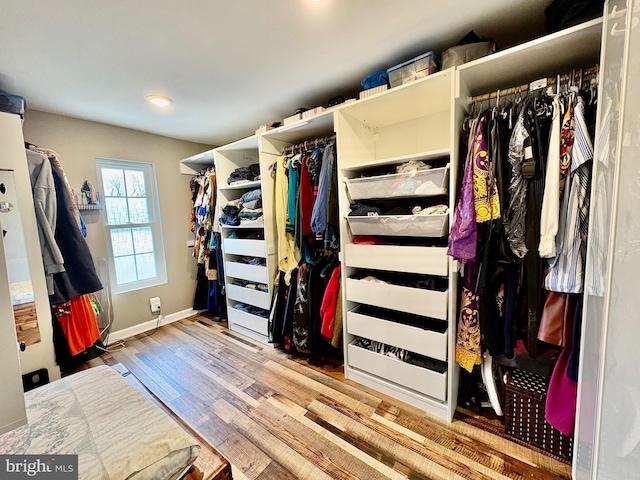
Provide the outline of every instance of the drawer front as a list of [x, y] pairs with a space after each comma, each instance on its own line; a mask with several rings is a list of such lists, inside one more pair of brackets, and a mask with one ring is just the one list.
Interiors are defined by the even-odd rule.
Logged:
[[266, 266], [257, 266], [234, 262], [226, 262], [225, 265], [227, 276], [235, 278], [253, 281], [260, 283], [267, 284], [269, 283], [269, 278], [268, 271]]
[[447, 372], [440, 373], [401, 361], [397, 359], [379, 354], [350, 344], [348, 348], [348, 361], [350, 366], [372, 374], [394, 383], [442, 401], [446, 401], [447, 391]]
[[347, 315], [347, 329], [348, 333], [387, 344], [443, 361], [447, 361], [447, 332], [441, 333], [361, 314], [351, 310]]
[[266, 258], [266, 243], [264, 240], [236, 239], [225, 238], [223, 242], [224, 252], [230, 254], [250, 256]]
[[347, 287], [346, 294], [347, 300], [388, 309], [401, 311], [443, 320], [447, 320], [448, 298], [448, 291], [443, 292], [395, 285], [370, 282], [349, 278], [346, 283]]
[[427, 247], [380, 245], [368, 245], [346, 244], [345, 249], [345, 264], [350, 267], [365, 268], [380, 270], [447, 276], [449, 264], [446, 247]]
[[243, 312], [234, 308], [229, 308], [228, 313], [228, 320], [229, 322], [243, 327], [263, 335], [268, 335], [268, 320], [264, 318], [245, 312]]
[[270, 307], [270, 298], [268, 293], [235, 285], [227, 285], [227, 295], [230, 299], [245, 303], [268, 310]]

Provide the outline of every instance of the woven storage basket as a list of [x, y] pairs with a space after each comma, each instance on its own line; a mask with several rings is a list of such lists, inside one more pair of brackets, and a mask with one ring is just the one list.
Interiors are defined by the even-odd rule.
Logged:
[[512, 370], [508, 375], [506, 389], [507, 405], [505, 419], [505, 427], [506, 433], [528, 444], [535, 446], [564, 460], [571, 462], [572, 458], [572, 452], [573, 440], [552, 427], [545, 419], [545, 406], [547, 385], [544, 378], [536, 374], [521, 370]]

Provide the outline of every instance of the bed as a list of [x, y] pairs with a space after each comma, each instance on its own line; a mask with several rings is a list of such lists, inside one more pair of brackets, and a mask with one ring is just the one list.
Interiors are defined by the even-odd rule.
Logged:
[[75, 374], [31, 391], [25, 394], [28, 424], [0, 436], [0, 454], [78, 454], [79, 479], [96, 480], [103, 479], [160, 480], [164, 479], [173, 480], [182, 477], [196, 459], [201, 449], [200, 444], [166, 413], [126, 380], [115, 370], [107, 366], [99, 366]]

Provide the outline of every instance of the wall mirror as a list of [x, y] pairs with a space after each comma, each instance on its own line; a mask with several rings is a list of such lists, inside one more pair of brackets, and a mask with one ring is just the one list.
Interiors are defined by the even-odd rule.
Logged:
[[31, 279], [24, 232], [18, 203], [13, 170], [0, 169], [0, 223], [4, 240], [5, 254], [7, 262], [8, 277], [15, 320], [18, 341], [24, 341], [27, 346], [41, 341], [34, 294]]

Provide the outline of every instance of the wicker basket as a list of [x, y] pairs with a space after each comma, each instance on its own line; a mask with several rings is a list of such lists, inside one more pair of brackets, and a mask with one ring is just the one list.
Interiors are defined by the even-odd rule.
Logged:
[[571, 462], [572, 454], [573, 440], [552, 427], [545, 419], [545, 408], [547, 384], [544, 378], [536, 374], [521, 370], [512, 370], [508, 375], [506, 389], [507, 405], [505, 419], [505, 429], [506, 433], [526, 443], [537, 447], [566, 461]]

